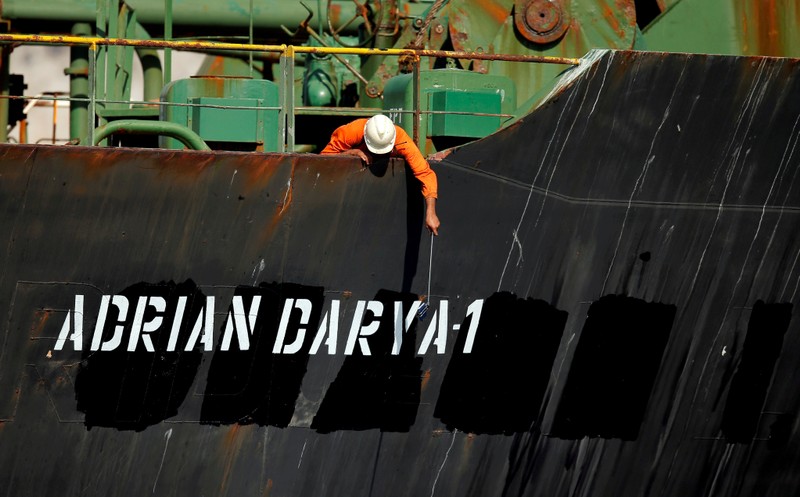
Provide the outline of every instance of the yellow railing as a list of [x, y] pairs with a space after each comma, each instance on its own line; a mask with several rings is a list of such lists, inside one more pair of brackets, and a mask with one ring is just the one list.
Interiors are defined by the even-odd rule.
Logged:
[[[281, 102], [278, 134], [281, 139], [281, 151], [293, 152], [295, 148], [294, 137], [295, 116], [294, 99], [294, 58], [296, 54], [339, 55], [373, 55], [407, 57], [413, 62], [414, 111], [399, 111], [413, 114], [413, 140], [420, 146], [419, 128], [421, 120], [420, 103], [420, 59], [424, 57], [476, 60], [488, 60], [573, 65], [580, 65], [580, 59], [576, 58], [529, 55], [514, 55], [477, 52], [413, 49], [388, 49], [337, 47], [322, 47], [236, 43], [203, 41], [149, 40], [61, 35], [0, 34], [0, 44], [11, 43], [42, 45], [88, 46], [93, 55], [99, 47], [118, 46], [193, 51], [228, 51], [276, 53], [280, 54], [281, 80]], [[98, 100], [95, 94], [96, 57], [92, 55], [89, 59], [89, 74], [90, 90], [88, 104], [89, 126], [85, 142], [89, 144], [95, 143], [94, 119]], [[71, 101], [82, 99], [66, 98]]]
[[425, 57], [437, 57], [474, 60], [495, 60], [573, 65], [580, 65], [580, 59], [575, 58], [544, 56], [493, 54], [481, 52], [450, 51], [417, 49], [387, 49], [301, 46], [285, 45], [241, 44], [233, 43], [197, 41], [153, 40], [142, 40], [115, 38], [86, 37], [62, 35], [46, 35], [0, 34], [0, 42], [11, 42], [54, 45], [122, 46], [177, 49], [182, 50], [232, 50], [258, 52], [306, 54], [373, 55]]

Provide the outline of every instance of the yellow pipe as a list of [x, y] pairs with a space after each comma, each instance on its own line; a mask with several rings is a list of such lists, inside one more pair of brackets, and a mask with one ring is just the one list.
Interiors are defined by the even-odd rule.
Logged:
[[[195, 50], [231, 50], [286, 53], [290, 46], [285, 44], [277, 45], [243, 44], [221, 42], [160, 40], [141, 40], [114, 38], [82, 37], [65, 35], [42, 35], [0, 34], [0, 42], [64, 45], [115, 46], [125, 46]], [[576, 58], [541, 56], [491, 54], [480, 52], [444, 51], [438, 50], [386, 49], [330, 47], [291, 46], [295, 53], [374, 55], [393, 56], [417, 56], [480, 60], [497, 60], [580, 65], [580, 59]]]

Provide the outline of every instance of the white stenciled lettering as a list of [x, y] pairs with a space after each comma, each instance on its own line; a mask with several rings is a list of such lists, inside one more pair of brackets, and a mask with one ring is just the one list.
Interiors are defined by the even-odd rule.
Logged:
[[205, 352], [213, 350], [213, 339], [215, 299], [212, 295], [206, 298], [206, 304], [201, 310], [193, 326], [191, 333], [184, 350], [187, 351], [193, 351], [198, 339], [202, 333], [201, 343], [203, 343]]
[[479, 299], [470, 304], [467, 309], [467, 316], [470, 317], [470, 322], [464, 347], [463, 352], [467, 354], [472, 352], [475, 336], [481, 316], [482, 308], [484, 303], [484, 299]]
[[409, 311], [403, 320], [403, 307], [402, 302], [394, 302], [394, 341], [392, 351], [392, 355], [398, 355], [401, 349], [403, 340], [403, 336], [410, 328], [422, 303], [421, 301], [414, 301]]
[[234, 296], [232, 302], [232, 310], [228, 316], [221, 346], [221, 350], [225, 351], [229, 350], [234, 330], [235, 330], [239, 345], [239, 350], [244, 351], [249, 350], [250, 344], [249, 338], [252, 334], [255, 327], [255, 323], [262, 296], [257, 295], [253, 297], [250, 309], [247, 315], [247, 319], [245, 322], [245, 312], [242, 296]]
[[[91, 350], [113, 351], [120, 345], [124, 329], [124, 322], [126, 318], [129, 306], [128, 300], [125, 296], [117, 295], [111, 296], [103, 295], [101, 299], [101, 304], [100, 309], [96, 323], [92, 341]], [[114, 329], [112, 337], [107, 342], [102, 342], [103, 336], [103, 332], [107, 319], [109, 307], [111, 305], [115, 306], [118, 311], [117, 323]]]
[[177, 305], [170, 333], [167, 349], [168, 352], [176, 351], [177, 341], [184, 315], [188, 297], [184, 296], [180, 296], [178, 299]]
[[[368, 343], [367, 337], [375, 333], [379, 329], [380, 323], [378, 319], [382, 316], [383, 310], [383, 304], [378, 301], [367, 301], [359, 300], [356, 305], [356, 309], [351, 328], [345, 348], [345, 355], [352, 355], [355, 345], [357, 339], [363, 355], [367, 356], [371, 355]], [[361, 325], [366, 310], [371, 311], [374, 316], [375, 320], [364, 326]]]
[[[304, 326], [308, 325], [311, 317], [312, 305], [311, 301], [307, 299], [286, 299], [283, 310], [275, 343], [273, 349], [273, 353], [295, 354], [301, 349], [305, 337], [306, 329]], [[294, 308], [301, 310], [300, 323], [301, 327], [298, 327], [297, 334], [294, 342], [285, 346], [283, 345], [286, 335], [289, 321]]]
[[143, 322], [145, 311], [148, 306], [154, 307], [157, 313], [163, 313], [166, 309], [166, 302], [164, 297], [139, 297], [134, 315], [133, 323], [128, 343], [127, 351], [132, 352], [136, 350], [137, 344], [140, 338], [145, 347], [148, 352], [154, 352], [154, 347], [149, 333], [157, 330], [161, 325], [163, 321], [163, 315], [157, 315], [149, 322]]
[[68, 312], [53, 350], [62, 350], [66, 340], [72, 341], [74, 350], [78, 351], [82, 350], [83, 320], [83, 313], [84, 295], [75, 295], [75, 301], [74, 308]]
[[[262, 295], [254, 295], [248, 304], [244, 299], [249, 297], [234, 294], [223, 327], [215, 322], [215, 297], [208, 296], [200, 309], [187, 310], [191, 296], [181, 295], [169, 300], [160, 296], [138, 296], [135, 305], [125, 295], [101, 295], [90, 346], [90, 351], [112, 351], [118, 349], [125, 339], [127, 352], [142, 350], [153, 352], [161, 345], [168, 353], [180, 349], [190, 352], [202, 344], [203, 351], [212, 352], [218, 343], [214, 340], [215, 329], [223, 329], [223, 335], [219, 345], [220, 351], [228, 351], [233, 347], [243, 351], [249, 350], [257, 329], [262, 330], [257, 324], [262, 302], [283, 306], [277, 329], [262, 329], [268, 337], [276, 335], [271, 351], [275, 354], [298, 354], [307, 349], [310, 356], [321, 352], [331, 355], [338, 353], [339, 331], [345, 321], [340, 300], [331, 300], [322, 316], [310, 345], [306, 341], [316, 325], [312, 318], [320, 313], [311, 300], [286, 298], [283, 302], [264, 301]], [[399, 355], [409, 332], [416, 320], [422, 302], [414, 301], [407, 307], [400, 301], [392, 302], [392, 315], [384, 316], [385, 304], [379, 301], [357, 300], [347, 333], [344, 354], [353, 356], [357, 347], [364, 356], [371, 356], [370, 337], [379, 331], [382, 317], [391, 321], [393, 340], [391, 355]], [[425, 329], [416, 354], [445, 354], [449, 332], [449, 301], [441, 300], [429, 320], [420, 323]], [[68, 310], [58, 332], [54, 350], [60, 351], [71, 342], [73, 350], [82, 351], [85, 310], [87, 303], [84, 295], [74, 295], [74, 308]], [[484, 299], [474, 300], [467, 308], [465, 322], [451, 326], [454, 333], [465, 333], [463, 354], [472, 353], [480, 322]], [[169, 333], [168, 340], [153, 340], [153, 333]], [[184, 333], [189, 335], [184, 343]]]
[[339, 300], [332, 300], [330, 311], [323, 316], [321, 324], [311, 345], [310, 354], [316, 354], [323, 342], [327, 346], [328, 354], [333, 355], [336, 353], [340, 304]]
[[446, 345], [448, 328], [448, 300], [442, 300], [438, 310], [434, 312], [421, 344], [418, 354], [423, 356], [427, 351], [432, 342], [436, 347], [437, 354], [444, 354]]

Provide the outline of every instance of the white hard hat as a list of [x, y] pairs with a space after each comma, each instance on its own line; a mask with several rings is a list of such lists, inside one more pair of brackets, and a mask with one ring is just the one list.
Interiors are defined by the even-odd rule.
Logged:
[[379, 154], [386, 154], [392, 151], [395, 143], [396, 135], [395, 125], [387, 116], [378, 114], [368, 119], [365, 125], [364, 132], [364, 139], [367, 147], [372, 153]]

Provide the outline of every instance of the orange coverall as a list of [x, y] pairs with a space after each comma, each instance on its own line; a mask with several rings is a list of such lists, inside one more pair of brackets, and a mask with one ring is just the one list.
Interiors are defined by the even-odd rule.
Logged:
[[[395, 125], [396, 133], [395, 145], [391, 153], [393, 157], [403, 157], [411, 169], [414, 175], [422, 184], [421, 190], [424, 198], [437, 198], [437, 191], [438, 185], [436, 175], [408, 134], [400, 127]], [[364, 141], [364, 129], [367, 119], [357, 119], [336, 129], [333, 133], [330, 141], [320, 154], [338, 154], [351, 149], [359, 149], [367, 154], [371, 154]]]

